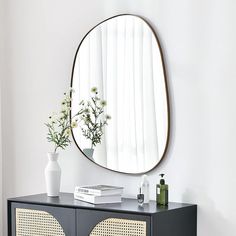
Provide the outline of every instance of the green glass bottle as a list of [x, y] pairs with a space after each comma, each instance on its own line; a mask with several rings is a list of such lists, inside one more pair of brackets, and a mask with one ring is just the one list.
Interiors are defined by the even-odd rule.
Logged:
[[168, 186], [169, 185], [165, 184], [165, 181], [163, 177], [164, 177], [164, 174], [160, 174], [161, 178], [160, 180], [160, 184], [157, 184], [156, 189], [156, 199], [157, 205], [168, 205]]

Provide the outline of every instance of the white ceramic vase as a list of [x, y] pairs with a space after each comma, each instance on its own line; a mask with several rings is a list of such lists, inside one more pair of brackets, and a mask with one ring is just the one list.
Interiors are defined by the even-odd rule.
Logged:
[[58, 197], [59, 195], [60, 190], [61, 174], [61, 169], [57, 161], [58, 159], [58, 153], [49, 153], [47, 154], [48, 158], [48, 163], [45, 169], [45, 175], [46, 183], [47, 195], [50, 197]]

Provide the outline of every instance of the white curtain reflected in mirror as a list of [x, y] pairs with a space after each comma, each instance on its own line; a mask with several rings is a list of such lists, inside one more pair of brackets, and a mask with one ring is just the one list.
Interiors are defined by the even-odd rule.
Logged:
[[97, 97], [106, 101], [103, 114], [107, 114], [111, 117], [103, 128], [103, 133], [101, 137], [101, 142], [92, 147], [92, 153], [88, 153], [86, 150], [91, 149], [91, 140], [83, 135], [82, 130], [84, 123], [80, 122], [78, 127], [73, 130], [73, 135], [76, 142], [80, 149], [85, 152], [86, 156], [98, 164], [109, 169], [126, 173], [141, 173], [149, 171], [159, 163], [163, 156], [167, 144], [169, 124], [168, 123], [168, 105], [166, 85], [163, 63], [159, 46], [155, 35], [149, 25], [139, 17], [130, 15], [122, 15], [110, 19], [100, 24], [88, 33], [80, 45], [76, 56], [73, 70], [72, 85], [75, 91], [72, 96], [72, 117], [79, 109], [79, 102], [91, 100], [92, 93], [91, 88], [96, 87], [98, 92]]

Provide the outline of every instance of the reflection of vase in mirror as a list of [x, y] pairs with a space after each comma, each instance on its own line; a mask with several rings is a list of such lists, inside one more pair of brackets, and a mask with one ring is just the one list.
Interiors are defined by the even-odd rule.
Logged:
[[[96, 147], [96, 151], [93, 155], [94, 162], [109, 169], [121, 172], [130, 173], [141, 173], [146, 172], [154, 168], [161, 160], [165, 153], [168, 141], [169, 131], [169, 114], [167, 89], [164, 65], [161, 50], [156, 36], [153, 30], [142, 18], [131, 15], [121, 15], [109, 19], [94, 27], [84, 38], [79, 46], [75, 57], [72, 75], [72, 86], [75, 92], [72, 96], [72, 116], [78, 111], [78, 103], [83, 100], [88, 100], [90, 96], [90, 90], [94, 86], [98, 89], [101, 99], [107, 101], [107, 105], [104, 109], [105, 114], [109, 114], [112, 118], [109, 122], [109, 125], [104, 127], [104, 131], [101, 142]], [[74, 140], [79, 148], [83, 150], [91, 146], [88, 139], [83, 136], [78, 127], [72, 131]]]
[[90, 142], [90, 149], [86, 148], [87, 149], [83, 149], [84, 154], [91, 159], [92, 155], [93, 155], [93, 151], [96, 146], [101, 144], [104, 132], [104, 126], [108, 126], [108, 120], [110, 120], [111, 116], [104, 113], [105, 108], [107, 104], [107, 102], [99, 97], [99, 93], [98, 88], [94, 87], [92, 88], [91, 89], [91, 95], [88, 100], [83, 100], [79, 102], [78, 109], [77, 118], [78, 116], [80, 130], [79, 131], [83, 136], [86, 140], [86, 142]]
[[94, 149], [90, 148], [87, 148], [83, 149], [83, 152], [88, 158], [93, 160], [93, 157]]

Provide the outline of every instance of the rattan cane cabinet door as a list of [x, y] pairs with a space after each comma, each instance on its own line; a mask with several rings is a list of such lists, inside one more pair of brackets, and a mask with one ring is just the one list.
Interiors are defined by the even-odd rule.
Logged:
[[14, 203], [12, 206], [12, 236], [75, 236], [75, 230], [76, 232], [75, 225], [75, 209], [66, 208], [62, 208], [47, 206], [33, 205], [29, 204]]
[[118, 213], [114, 212], [96, 211], [81, 209], [77, 209], [77, 236], [150, 236], [150, 216]]

